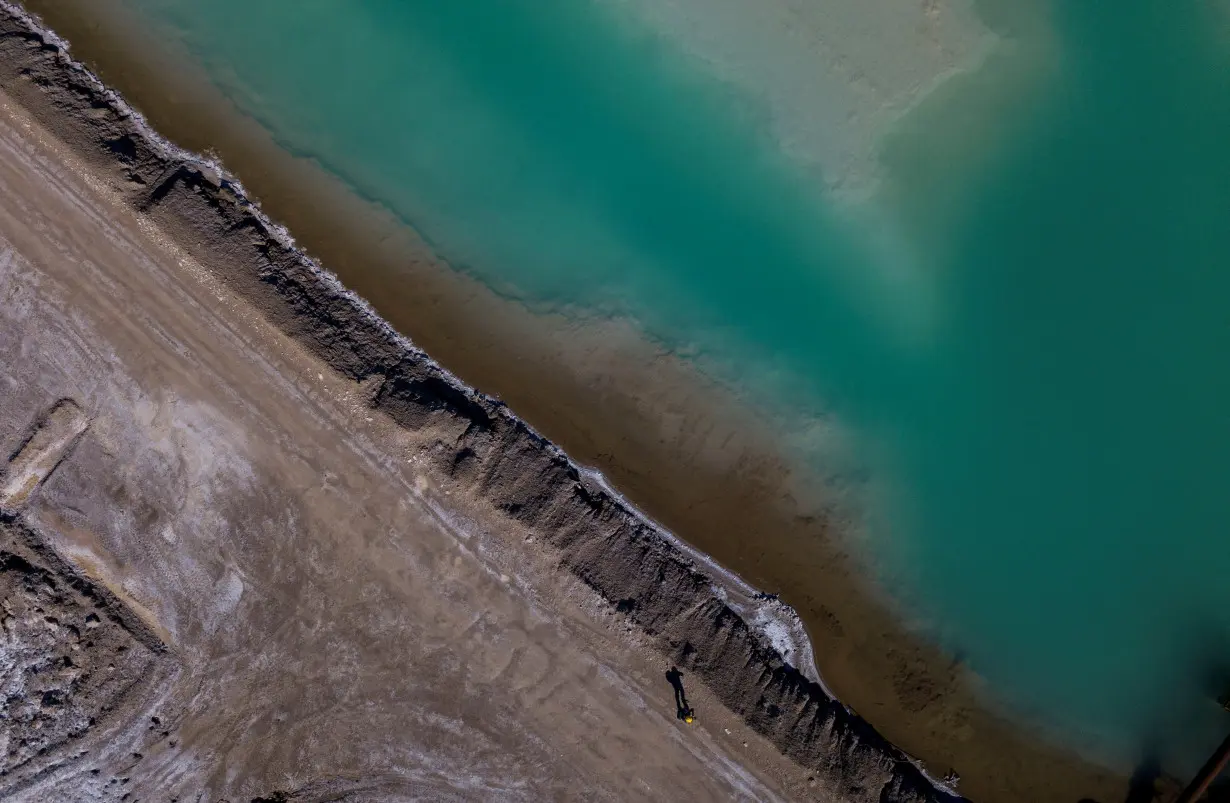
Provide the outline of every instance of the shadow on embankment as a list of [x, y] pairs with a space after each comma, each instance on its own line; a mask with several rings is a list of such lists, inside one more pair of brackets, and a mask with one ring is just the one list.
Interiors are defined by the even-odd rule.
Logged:
[[665, 674], [666, 678], [673, 688], [677, 710], [677, 718], [690, 723], [694, 717], [694, 713], [687, 701], [686, 695], [682, 680], [683, 674], [677, 667], [673, 666]]

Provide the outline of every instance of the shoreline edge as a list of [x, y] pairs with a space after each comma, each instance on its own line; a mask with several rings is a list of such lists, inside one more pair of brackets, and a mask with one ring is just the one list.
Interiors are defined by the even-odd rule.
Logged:
[[[705, 682], [724, 705], [796, 763], [814, 770], [826, 789], [851, 801], [949, 801], [960, 799], [825, 690], [813, 668], [798, 669], [782, 656], [783, 644], [808, 657], [811, 649], [794, 610], [753, 590], [734, 575], [654, 523], [610, 487], [598, 472], [579, 466], [497, 400], [469, 388], [395, 330], [329, 272], [296, 248], [288, 232], [263, 214], [218, 163], [183, 150], [162, 138], [119, 96], [68, 54], [68, 44], [7, 0], [0, 0], [0, 85], [94, 169], [128, 205], [151, 220], [286, 335], [348, 379], [371, 386], [371, 410], [384, 413], [400, 426], [415, 429], [427, 420], [448, 417], [467, 425], [453, 455], [452, 476], [485, 476], [485, 486], [503, 497], [489, 500], [510, 518], [541, 532], [575, 576], [629, 616], [653, 642], [658, 651]], [[789, 635], [784, 640], [766, 635], [773, 624]], [[762, 622], [759, 630], [745, 619], [749, 610]]]

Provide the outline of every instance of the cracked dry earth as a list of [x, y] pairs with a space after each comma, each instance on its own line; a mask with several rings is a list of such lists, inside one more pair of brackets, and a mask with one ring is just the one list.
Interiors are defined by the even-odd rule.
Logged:
[[482, 505], [434, 471], [426, 458], [448, 432], [399, 428], [371, 409], [365, 387], [326, 369], [183, 255], [156, 228], [109, 195], [86, 168], [0, 94], [0, 459], [6, 459], [0, 478], [0, 798], [19, 801], [186, 801], [470, 799], [768, 799], [806, 796], [808, 775], [716, 702], [702, 683], [687, 686], [700, 720], [691, 728], [677, 722], [665, 662], [625, 620], [505, 519], [497, 525]]

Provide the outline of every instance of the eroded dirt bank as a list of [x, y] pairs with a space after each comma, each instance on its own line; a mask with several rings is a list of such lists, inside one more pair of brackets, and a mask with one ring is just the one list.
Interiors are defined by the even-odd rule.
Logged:
[[[53, 641], [21, 640], [74, 677], [117, 671], [140, 688], [97, 693], [83, 680], [73, 705], [106, 707], [108, 717], [73, 714], [33, 761], [30, 740], [14, 729], [0, 788], [15, 795], [101, 799], [195, 792], [207, 799], [285, 791], [303, 799], [379, 799], [426, 794], [447, 797], [796, 797], [879, 802], [947, 800], [900, 751], [793, 667], [731, 606], [724, 580], [702, 569], [498, 402], [462, 385], [398, 335], [287, 241], [227, 176], [157, 140], [129, 110], [19, 13], [0, 4], [0, 86], [59, 140], [44, 142], [25, 111], [9, 108], [4, 126], [3, 312], [5, 387], [0, 439], [30, 477], [5, 519], [5, 570], [79, 589], [117, 624], [78, 650], [106, 665], [105, 649], [132, 656], [92, 670], [62, 663]], [[70, 641], [104, 618], [75, 597], [39, 599], [38, 581], [14, 579]], [[703, 727], [680, 732], [658, 705], [663, 667], [682, 667]], [[82, 173], [56, 163], [61, 142], [88, 168]], [[40, 689], [40, 710], [57, 706], [56, 688]], [[33, 620], [23, 607], [8, 638]], [[55, 558], [38, 566], [18, 547]]]

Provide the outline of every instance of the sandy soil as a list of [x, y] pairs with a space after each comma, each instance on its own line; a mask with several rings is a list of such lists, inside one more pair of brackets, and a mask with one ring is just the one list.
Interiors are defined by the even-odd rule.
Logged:
[[[60, 269], [77, 289], [32, 318], [85, 350], [77, 356], [51, 335], [21, 349], [20, 388], [64, 363], [85, 376], [8, 406], [0, 446], [15, 450], [61, 397], [75, 400], [92, 422], [17, 523], [48, 543], [67, 533], [74, 564], [137, 574], [96, 581], [159, 633], [166, 651], [204, 651], [189, 682], [199, 682], [216, 639], [225, 673], [242, 664], [263, 690], [272, 661], [240, 655], [281, 633], [285, 663], [328, 675], [326, 654], [345, 656], [373, 689], [353, 699], [320, 683], [264, 719], [238, 702], [226, 719], [196, 727], [206, 758], [184, 782], [231, 783], [215, 762], [295, 718], [295, 708], [323, 693], [319, 717], [298, 732], [305, 744], [350, 704], [397, 713], [395, 688], [436, 688], [422, 710], [475, 729], [485, 703], [466, 671], [512, 619], [483, 628], [438, 611], [478, 610], [530, 604], [572, 627], [559, 637], [583, 657], [619, 656], [602, 676], [676, 728], [664, 660], [681, 665], [715, 750], [739, 757], [766, 789], [794, 797], [861, 800], [930, 799], [934, 794], [900, 753], [781, 658], [807, 669], [794, 639], [772, 643], [748, 623], [779, 621], [780, 610], [730, 582], [677, 549], [496, 403], [458, 387], [318, 276], [254, 215], [242, 191], [211, 171], [168, 158], [58, 50], [11, 19], [0, 33], [0, 85], [74, 154], [47, 139], [43, 170], [81, 158], [70, 178], [25, 180], [90, 195], [108, 210], [86, 215], [132, 238], [138, 226], [163, 255], [98, 268], [92, 281], [45, 255], [21, 213], [5, 219], [27, 230], [23, 280]], [[828, 534], [834, 522], [785, 493], [796, 477], [746, 415], [717, 402], [723, 391], [618, 325], [598, 332], [534, 316], [435, 261], [399, 221], [358, 201], [314, 165], [281, 152], [257, 127], [131, 54], [131, 42], [93, 28], [70, 0], [44, 4], [74, 41], [89, 42], [162, 129], [189, 148], [218, 150], [304, 243], [393, 323], [464, 379], [500, 397], [570, 455], [602, 470], [626, 495], [688, 541], [795, 606], [811, 634], [826, 682], [892, 739], [940, 773], [957, 767], [964, 792], [981, 801], [1122, 800], [1125, 781], [1030, 739], [986, 712], [960, 666], [911, 639], [875, 600]], [[569, 753], [602, 723], [571, 730], [572, 707], [508, 718], [547, 753], [626, 796], [622, 782], [597, 758], [586, 764]], [[492, 773], [511, 778], [532, 765], [523, 794], [570, 796], [574, 790], [547, 758], [513, 759]], [[92, 390], [110, 384], [112, 371], [133, 385], [108, 403], [130, 439], [127, 453], [113, 446]], [[306, 789], [323, 777], [295, 737], [282, 746], [283, 764], [259, 757]], [[399, 640], [355, 622], [404, 608], [417, 637]], [[217, 505], [196, 491], [218, 472], [246, 478]], [[96, 356], [133, 327], [149, 330], [128, 344], [122, 370]], [[230, 447], [187, 458], [181, 430]], [[351, 756], [397, 735], [392, 713]], [[437, 532], [447, 551], [406, 558], [401, 550], [433, 543], [420, 530]], [[200, 612], [200, 598], [240, 599], [231, 612]], [[455, 630], [471, 652], [439, 652]], [[83, 333], [62, 329], [108, 305]], [[491, 755], [524, 743], [488, 736]], [[454, 762], [455, 741], [423, 753]], [[363, 455], [366, 472], [339, 458], [330, 450]], [[721, 788], [692, 785], [696, 795], [730, 794], [733, 781]], [[262, 777], [253, 794], [294, 786]], [[306, 625], [287, 612], [301, 602], [314, 612]], [[185, 412], [178, 400], [200, 398], [209, 410]], [[642, 765], [634, 753], [606, 754], [608, 761]], [[370, 599], [358, 578], [381, 574]], [[644, 795], [681, 797], [669, 783]], [[296, 654], [305, 631], [316, 657]], [[201, 539], [178, 566], [184, 538]], [[502, 796], [478, 785], [461, 796]], [[465, 573], [439, 555], [462, 555]], [[34, 328], [2, 318], [7, 332]], [[143, 314], [125, 317], [128, 295]], [[426, 653], [444, 656], [433, 675]], [[32, 203], [9, 191], [3, 203]], [[123, 486], [98, 477], [132, 476]], [[198, 315], [215, 328], [191, 329]], [[549, 632], [520, 623], [513, 632]]]

